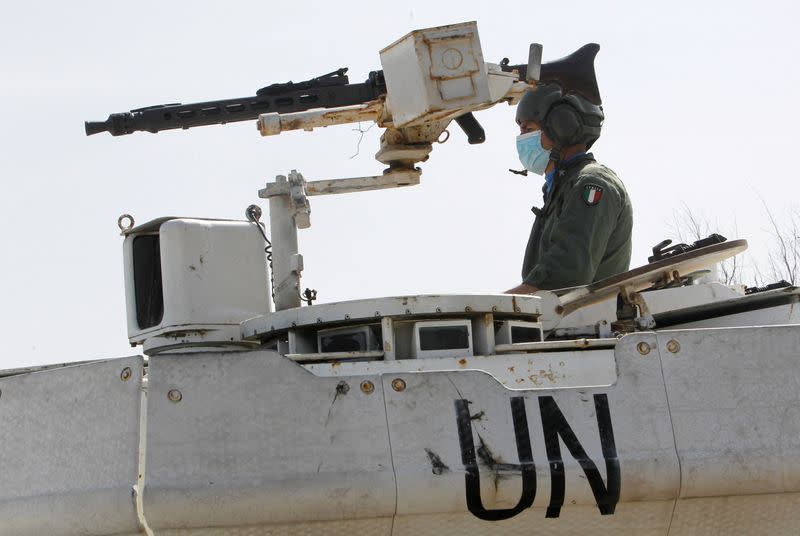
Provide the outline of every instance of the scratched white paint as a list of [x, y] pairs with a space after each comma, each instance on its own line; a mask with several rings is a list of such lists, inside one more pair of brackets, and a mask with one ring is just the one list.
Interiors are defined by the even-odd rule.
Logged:
[[[472, 370], [393, 372], [322, 378], [272, 351], [160, 355], [150, 357], [143, 514], [154, 532], [192, 536], [242, 531], [254, 534], [325, 534], [348, 527], [369, 526], [379, 535], [443, 532], [527, 534], [533, 525], [553, 534], [611, 530], [620, 534], [687, 534], [696, 526], [712, 532], [757, 533], [765, 526], [776, 534], [792, 534], [800, 486], [800, 412], [795, 411], [798, 378], [792, 371], [800, 330], [797, 326], [646, 332], [624, 337], [613, 352], [619, 377], [614, 384], [583, 387], [556, 384], [526, 391], [509, 391], [489, 374]], [[136, 482], [141, 364], [129, 359], [83, 364], [0, 378], [0, 417], [7, 431], [0, 439], [5, 474], [0, 506], [3, 516], [2, 534], [73, 534], [96, 535], [136, 531], [136, 515], [129, 491]], [[474, 446], [481, 507], [491, 511], [513, 508], [521, 497], [520, 445], [529, 443], [536, 483], [532, 506], [498, 521], [484, 521], [468, 503], [464, 444], [470, 435]], [[555, 497], [546, 435], [557, 430], [564, 467], [564, 499], [556, 517], [546, 518]], [[613, 489], [610, 478], [618, 461], [620, 489], [612, 514], [601, 515], [596, 498]], [[554, 426], [544, 407], [556, 407], [575, 437]], [[573, 458], [581, 448], [598, 472], [594, 477]], [[589, 350], [564, 357], [577, 362], [603, 350]], [[459, 420], [459, 404], [468, 411], [466, 420]], [[363, 380], [372, 381], [372, 391], [360, 388]], [[27, 433], [24, 423], [37, 427], [38, 434]], [[530, 355], [504, 356], [526, 361]], [[642, 354], [642, 342], [652, 349]]]

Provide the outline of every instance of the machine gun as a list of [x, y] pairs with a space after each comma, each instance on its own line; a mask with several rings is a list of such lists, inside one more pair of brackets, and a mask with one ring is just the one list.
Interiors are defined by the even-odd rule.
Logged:
[[[298, 83], [291, 82], [273, 84], [258, 90], [255, 96], [187, 104], [179, 103], [149, 106], [132, 110], [128, 112], [110, 114], [107, 120], [100, 122], [85, 121], [85, 131], [87, 136], [103, 132], [116, 136], [131, 134], [138, 131], [157, 133], [164, 130], [188, 128], [258, 119], [261, 114], [272, 112], [285, 114], [319, 108], [335, 108], [361, 104], [386, 97], [386, 82], [381, 70], [369, 72], [366, 82], [350, 84], [346, 74], [349, 69], [344, 67], [330, 73]], [[468, 112], [454, 119], [466, 134], [471, 145], [485, 142], [485, 132], [472, 113]], [[509, 66], [506, 58], [502, 68], [508, 72], [518, 72], [523, 78], [527, 70], [527, 65]]]
[[498, 64], [484, 62], [476, 22], [456, 24], [413, 31], [380, 51], [381, 69], [370, 72], [365, 82], [350, 84], [346, 67], [306, 81], [273, 84], [259, 89], [255, 96], [197, 103], [156, 105], [110, 115], [106, 121], [84, 123], [87, 136], [104, 131], [116, 136], [142, 131], [156, 133], [165, 130], [250, 120], [256, 120], [262, 136], [275, 135], [288, 130], [306, 130], [338, 124], [373, 121], [385, 129], [375, 158], [388, 166], [381, 177], [364, 177], [342, 188], [334, 187], [335, 192], [403, 186], [417, 183], [421, 172], [414, 164], [427, 161], [434, 141], [447, 141], [449, 123], [454, 120], [466, 134], [470, 145], [485, 142], [485, 132], [472, 113], [502, 102], [515, 105], [526, 90], [538, 83], [556, 83], [577, 92], [594, 104], [601, 105], [592, 61], [600, 46], [593, 44], [586, 45], [571, 55], [547, 64], [541, 64], [542, 45], [530, 44], [527, 64], [512, 65], [506, 57]]
[[386, 129], [376, 159], [390, 167], [383, 174], [402, 172], [398, 185], [410, 184], [409, 175], [420, 174], [413, 164], [427, 160], [433, 142], [441, 138], [450, 122], [454, 121], [463, 129], [471, 145], [485, 141], [485, 132], [472, 113], [500, 102], [515, 104], [530, 84], [535, 84], [541, 69], [541, 45], [531, 44], [527, 64], [511, 65], [506, 57], [499, 65], [484, 62], [475, 22], [470, 22], [411, 32], [380, 52], [382, 70], [371, 71], [363, 83], [350, 83], [346, 67], [306, 81], [274, 84], [259, 89], [255, 96], [189, 104], [169, 104], [152, 106], [111, 114], [106, 121], [84, 123], [87, 136], [106, 131], [116, 137], [139, 131], [155, 133], [165, 130], [255, 120], [262, 135], [274, 135], [287, 130], [306, 129], [371, 120]]
[[298, 83], [290, 82], [270, 85], [258, 90], [255, 96], [187, 104], [170, 104], [149, 106], [122, 113], [112, 113], [105, 122], [85, 122], [86, 136], [104, 132], [117, 136], [131, 134], [138, 131], [157, 133], [164, 130], [219, 124], [258, 119], [259, 115], [270, 112], [288, 113], [308, 110], [314, 108], [331, 108], [359, 104], [377, 99], [386, 94], [386, 86], [382, 71], [371, 71], [366, 82], [350, 84], [346, 73], [348, 68], [341, 68], [330, 73]]

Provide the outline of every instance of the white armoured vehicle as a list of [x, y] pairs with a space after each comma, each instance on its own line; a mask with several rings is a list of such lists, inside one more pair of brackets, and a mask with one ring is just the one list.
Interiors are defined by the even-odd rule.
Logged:
[[415, 295], [313, 305], [314, 292], [301, 293], [297, 229], [310, 226], [310, 197], [416, 184], [432, 144], [454, 119], [478, 142], [483, 134], [470, 113], [504, 101], [512, 104], [555, 64], [540, 64], [540, 47], [532, 44], [528, 65], [484, 62], [475, 22], [414, 31], [381, 51], [382, 70], [363, 84], [348, 84], [343, 70], [305, 83], [269, 86], [250, 99], [146, 108], [87, 125], [87, 134], [106, 129], [115, 134], [257, 118], [262, 135], [369, 119], [386, 129], [377, 158], [390, 167], [380, 176], [308, 182], [295, 170], [259, 191], [269, 202], [269, 227], [259, 223], [260, 208], [251, 206], [244, 221], [165, 217], [134, 228], [132, 218], [122, 217], [129, 340], [146, 355], [3, 372], [0, 381], [1, 458], [0, 535], [367, 534], [371, 535], [588, 534], [800, 534], [800, 392], [798, 291], [791, 287], [743, 292], [698, 275], [747, 247], [742, 240], [657, 250], [653, 263], [586, 287], [526, 295]]

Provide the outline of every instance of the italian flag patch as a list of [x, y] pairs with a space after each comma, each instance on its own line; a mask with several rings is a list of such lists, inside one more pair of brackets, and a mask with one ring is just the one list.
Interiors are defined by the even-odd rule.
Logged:
[[597, 205], [600, 201], [602, 197], [603, 191], [602, 187], [595, 184], [587, 184], [583, 190], [583, 198], [588, 206], [592, 206]]

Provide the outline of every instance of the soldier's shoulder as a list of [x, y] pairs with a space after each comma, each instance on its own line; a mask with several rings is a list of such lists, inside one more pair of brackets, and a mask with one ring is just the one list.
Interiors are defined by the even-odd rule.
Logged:
[[596, 179], [605, 182], [622, 184], [621, 181], [615, 172], [606, 166], [597, 162], [591, 161], [581, 168], [578, 174], [578, 180]]
[[596, 162], [590, 162], [581, 169], [576, 178], [574, 187], [582, 190], [591, 185], [601, 188], [610, 195], [614, 195], [622, 199], [627, 198], [627, 193], [624, 185], [615, 172], [606, 166]]

